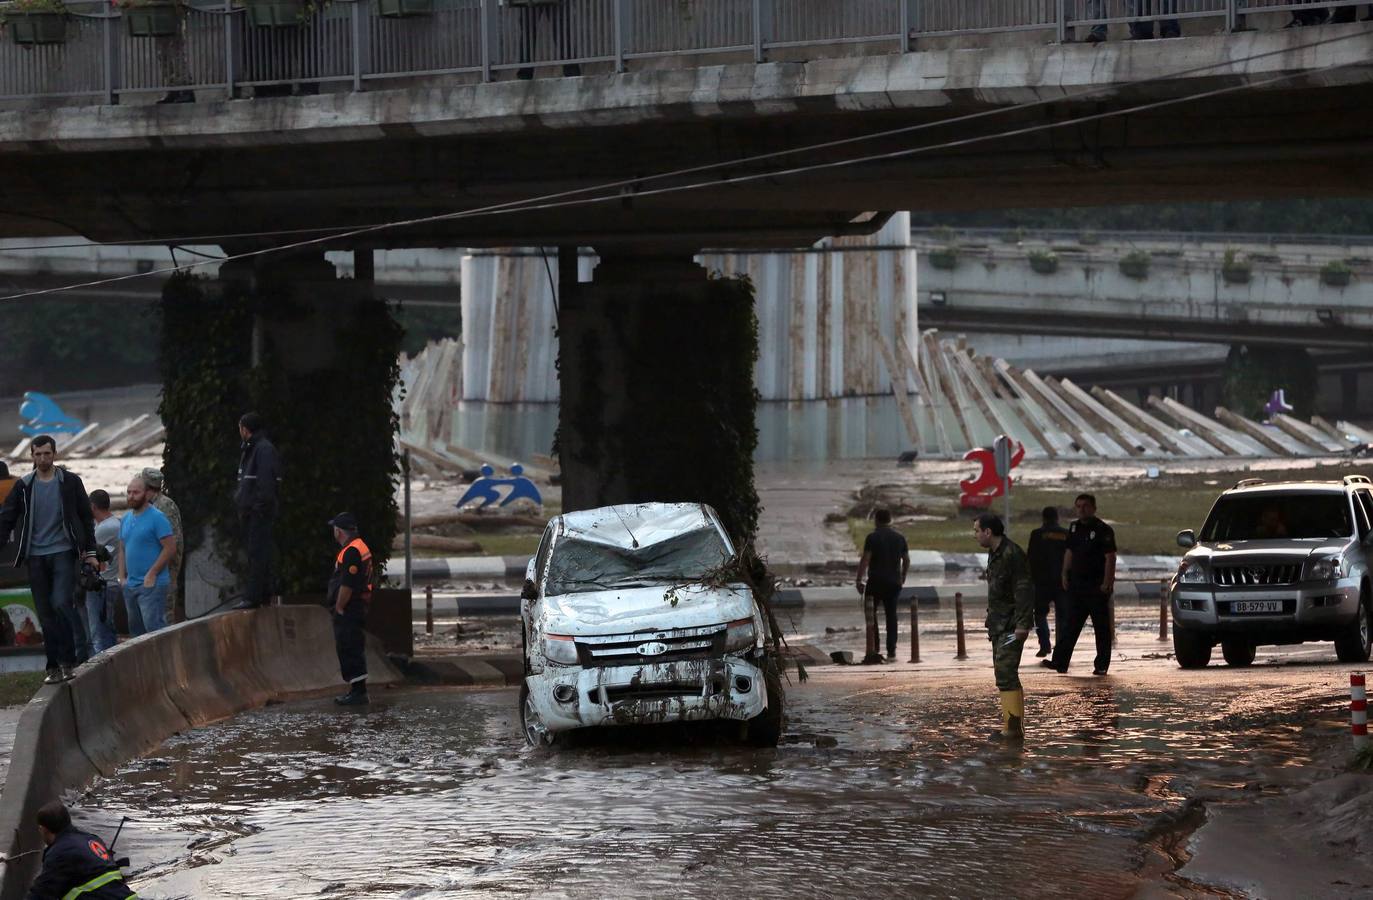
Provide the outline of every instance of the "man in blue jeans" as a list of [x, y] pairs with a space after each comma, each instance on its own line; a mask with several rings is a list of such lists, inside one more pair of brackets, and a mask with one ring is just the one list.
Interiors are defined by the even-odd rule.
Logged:
[[87, 495], [80, 477], [55, 465], [56, 443], [50, 435], [38, 435], [29, 446], [34, 469], [14, 485], [0, 510], [0, 546], [8, 542], [16, 526], [20, 524], [15, 568], [27, 562], [32, 595], [43, 635], [47, 659], [46, 683], [53, 684], [69, 678], [76, 663], [77, 631], [85, 628], [74, 607], [78, 562], [96, 563], [94, 525]]
[[99, 571], [101, 590], [87, 591], [85, 597], [88, 627], [92, 654], [97, 654], [115, 646], [114, 617], [115, 604], [122, 601], [122, 592], [119, 585], [117, 556], [121, 519], [112, 513], [110, 495], [104, 490], [90, 491], [90, 503], [95, 525], [95, 535], [99, 552], [102, 548], [106, 552], [100, 556]]
[[128, 512], [121, 521], [119, 539], [119, 575], [129, 620], [130, 636], [136, 636], [165, 627], [165, 601], [171, 584], [168, 566], [176, 551], [177, 545], [171, 524], [163, 513], [150, 504], [146, 481], [141, 473], [131, 481], [127, 490]]

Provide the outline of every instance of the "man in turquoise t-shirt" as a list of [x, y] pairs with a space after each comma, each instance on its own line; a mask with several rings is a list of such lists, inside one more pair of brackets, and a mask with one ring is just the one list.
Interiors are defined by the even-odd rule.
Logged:
[[141, 473], [130, 482], [127, 491], [129, 513], [123, 517], [120, 527], [119, 572], [131, 635], [136, 636], [165, 627], [165, 603], [170, 584], [169, 564], [177, 549], [173, 528], [165, 515], [150, 504], [146, 481]]

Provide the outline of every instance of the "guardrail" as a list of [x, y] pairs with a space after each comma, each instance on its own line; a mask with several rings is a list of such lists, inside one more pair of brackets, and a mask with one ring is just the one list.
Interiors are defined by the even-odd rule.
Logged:
[[[1357, 7], [1357, 0], [1331, 0], [1318, 5], [1270, 0], [331, 0], [229, 0], [213, 5], [178, 0], [70, 0], [60, 12], [36, 13], [1, 8], [6, 34], [0, 45], [0, 100], [83, 100], [111, 104], [141, 94], [209, 90], [235, 95], [243, 87], [343, 82], [353, 90], [404, 78], [467, 73], [488, 82], [512, 71], [540, 66], [606, 64], [625, 72], [634, 61], [737, 53], [761, 63], [776, 51], [810, 47], [820, 54], [854, 51], [844, 45], [867, 45], [882, 53], [912, 51], [922, 38], [1041, 30], [1057, 41], [1082, 38], [1099, 25], [1209, 19], [1225, 32], [1242, 28], [1247, 14]], [[149, 35], [150, 10], [169, 34]]]

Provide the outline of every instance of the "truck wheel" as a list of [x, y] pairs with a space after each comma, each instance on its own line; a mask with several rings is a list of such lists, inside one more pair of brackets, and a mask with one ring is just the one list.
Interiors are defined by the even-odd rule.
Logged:
[[784, 705], [785, 696], [778, 667], [772, 659], [767, 659], [764, 668], [764, 680], [766, 688], [767, 707], [763, 712], [746, 722], [745, 739], [748, 744], [759, 747], [776, 747], [780, 741], [785, 725]]
[[1256, 648], [1254, 644], [1246, 640], [1237, 639], [1222, 641], [1222, 651], [1225, 662], [1232, 667], [1246, 667], [1252, 665], [1256, 654]]
[[1356, 663], [1368, 661], [1373, 647], [1370, 634], [1369, 599], [1369, 591], [1365, 585], [1360, 601], [1356, 620], [1345, 635], [1335, 641], [1337, 656], [1340, 662]]
[[531, 702], [527, 684], [522, 683], [519, 702], [520, 706], [520, 725], [527, 744], [532, 747], [547, 748], [555, 745], [557, 736], [547, 731]]
[[1203, 668], [1209, 663], [1213, 646], [1210, 640], [1206, 637], [1185, 629], [1174, 626], [1173, 641], [1176, 661], [1182, 669], [1194, 669]]

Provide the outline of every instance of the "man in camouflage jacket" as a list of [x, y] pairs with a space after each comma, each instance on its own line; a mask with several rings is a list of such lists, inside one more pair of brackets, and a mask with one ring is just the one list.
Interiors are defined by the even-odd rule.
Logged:
[[1002, 737], [1018, 737], [1023, 734], [1024, 695], [1018, 672], [1023, 648], [1034, 622], [1034, 586], [1028, 559], [1025, 551], [1006, 536], [1003, 521], [993, 514], [984, 514], [974, 522], [974, 535], [979, 545], [988, 551], [986, 578], [988, 586], [988, 611], [985, 624], [993, 649], [995, 679], [999, 691], [1003, 717]]

